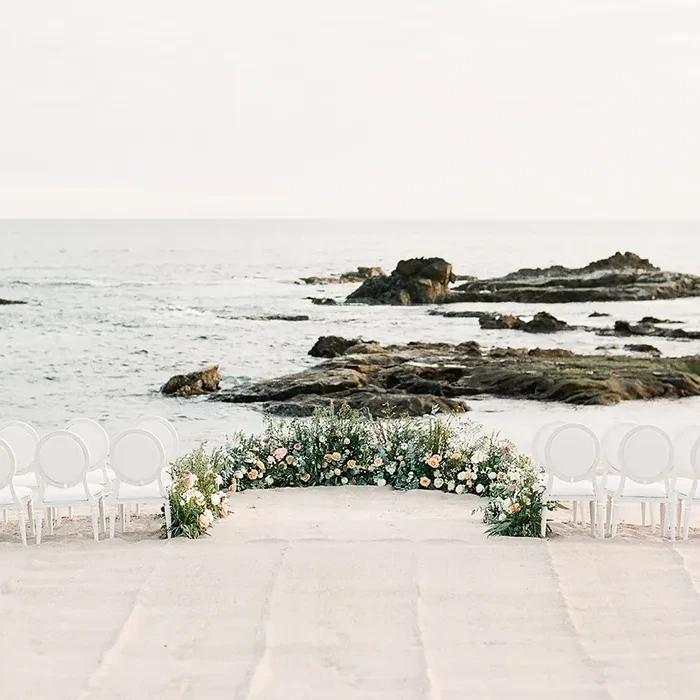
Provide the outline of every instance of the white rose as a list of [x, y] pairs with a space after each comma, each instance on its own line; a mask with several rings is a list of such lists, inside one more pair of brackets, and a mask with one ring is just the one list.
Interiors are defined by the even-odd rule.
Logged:
[[392, 465], [388, 466], [385, 469], [388, 474], [392, 475], [395, 473], [396, 469], [396, 467]]
[[484, 490], [484, 486], [481, 484], [477, 484], [476, 488], [476, 492], [479, 494], [481, 494]]
[[344, 476], [341, 480], [341, 482], [343, 485], [347, 485], [348, 483], [348, 479], [345, 477]]
[[506, 515], [505, 513], [501, 513], [498, 518], [499, 522], [504, 522], [506, 519]]
[[460, 494], [464, 493], [465, 489], [465, 486], [461, 484], [458, 484], [455, 489], [455, 493]]
[[447, 487], [448, 491], [454, 491], [455, 489], [455, 482], [453, 481], [448, 481], [447, 483]]
[[205, 517], [210, 521], [214, 520], [213, 519], [213, 514], [211, 510], [207, 509], [204, 512]]
[[272, 485], [274, 482], [274, 480], [272, 476], [267, 476], [264, 481], [267, 486]]
[[341, 470], [339, 468], [335, 468], [333, 472], [336, 476], [340, 476], [341, 474]]
[[376, 485], [380, 487], [384, 487], [386, 484], [386, 480], [382, 478], [380, 478], [376, 480]]
[[495, 480], [497, 477], [497, 473], [495, 472], [489, 472], [488, 475], [489, 480]]
[[437, 478], [434, 480], [434, 484], [435, 488], [440, 489], [444, 484], [444, 480], [441, 478]]
[[220, 505], [221, 501], [221, 497], [217, 492], [210, 497], [211, 504], [215, 506], [216, 506]]
[[463, 471], [459, 473], [458, 472], [457, 479], [461, 481], [465, 481], [467, 477], [466, 474], [467, 473]]
[[343, 442], [344, 442], [344, 445], [349, 445], [350, 443], [350, 439], [346, 437]]
[[243, 478], [243, 472], [239, 470], [239, 471], [234, 472], [234, 477], [239, 480]]

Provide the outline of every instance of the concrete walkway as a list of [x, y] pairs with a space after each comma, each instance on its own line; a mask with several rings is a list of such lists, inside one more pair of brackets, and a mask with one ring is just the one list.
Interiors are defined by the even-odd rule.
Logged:
[[582, 534], [550, 540], [486, 539], [478, 516], [471, 513], [480, 501], [434, 493], [397, 493], [388, 489], [320, 488], [242, 494], [233, 498], [234, 516], [217, 526], [213, 537], [198, 541], [85, 542], [33, 546], [0, 545], [0, 696], [4, 700], [175, 700], [182, 699], [281, 700], [461, 700], [531, 698], [539, 700], [679, 700], [700, 698], [700, 548], [697, 541], [677, 544], [634, 540], [595, 541]]

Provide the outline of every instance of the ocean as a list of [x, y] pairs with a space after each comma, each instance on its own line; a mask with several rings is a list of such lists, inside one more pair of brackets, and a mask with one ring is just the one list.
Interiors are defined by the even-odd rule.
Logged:
[[[439, 255], [452, 263], [457, 273], [487, 277], [521, 268], [557, 264], [580, 266], [618, 251], [633, 251], [665, 269], [700, 274], [700, 222], [666, 221], [472, 221], [265, 220], [197, 221], [136, 220], [92, 221], [0, 221], [0, 297], [28, 301], [27, 305], [0, 307], [0, 421], [17, 418], [32, 423], [41, 433], [61, 427], [77, 415], [99, 419], [113, 436], [146, 413], [162, 415], [174, 421], [185, 450], [204, 440], [217, 445], [235, 431], [260, 429], [264, 417], [256, 409], [204, 400], [161, 397], [157, 389], [172, 375], [219, 363], [225, 387], [305, 369], [317, 362], [306, 354], [319, 335], [360, 336], [383, 343], [413, 341], [480, 342], [483, 346], [560, 347], [588, 353], [615, 340], [577, 331], [546, 336], [532, 336], [512, 331], [481, 331], [476, 319], [451, 319], [429, 316], [425, 307], [316, 306], [306, 297], [325, 296], [341, 300], [358, 285], [312, 286], [298, 283], [300, 277], [344, 272], [360, 266], [380, 265], [389, 273], [400, 258]], [[468, 399], [472, 410], [466, 417], [506, 436], [527, 451], [536, 428], [552, 419], [579, 420], [599, 430], [617, 420], [649, 421], [671, 430], [700, 419], [700, 399], [624, 403], [613, 407], [580, 407], [480, 397]], [[685, 329], [700, 330], [700, 298], [669, 301], [565, 305], [475, 304], [449, 306], [453, 309], [482, 309], [526, 315], [545, 309], [571, 324], [606, 325], [617, 319], [636, 321], [646, 315], [683, 320]], [[656, 339], [652, 342], [667, 355], [700, 354], [700, 343]], [[296, 322], [261, 320], [268, 314], [307, 314], [311, 320]], [[613, 319], [588, 319], [593, 310], [611, 312]]]

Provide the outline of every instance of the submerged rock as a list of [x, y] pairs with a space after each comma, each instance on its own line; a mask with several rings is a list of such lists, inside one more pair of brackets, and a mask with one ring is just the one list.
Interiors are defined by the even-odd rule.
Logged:
[[23, 305], [28, 303], [26, 301], [16, 300], [11, 300], [0, 298], [0, 306], [5, 305]]
[[400, 261], [390, 276], [382, 275], [369, 278], [356, 290], [347, 297], [347, 302], [358, 302], [372, 304], [404, 305], [440, 303], [448, 296], [450, 283], [454, 281], [451, 264], [441, 258], [415, 258]]
[[316, 305], [329, 306], [334, 306], [339, 304], [337, 300], [331, 298], [327, 298], [307, 297], [312, 303]]
[[[578, 355], [563, 349], [528, 349], [496, 348], [485, 356], [474, 342], [455, 345], [444, 343], [413, 343], [397, 346], [383, 346], [346, 340], [342, 353], [308, 370], [220, 393], [212, 399], [237, 403], [250, 403], [280, 415], [307, 415], [317, 407], [346, 402], [357, 408], [366, 408], [376, 414], [384, 411], [386, 403], [415, 415], [431, 412], [433, 405], [446, 410], [465, 410], [464, 397], [482, 394], [542, 401], [557, 401], [575, 404], [607, 405], [627, 400], [700, 396], [700, 356], [674, 358], [592, 355]], [[365, 354], [357, 351], [363, 347], [372, 349]]]
[[662, 328], [649, 323], [631, 324], [629, 321], [616, 321], [612, 329], [596, 329], [596, 334], [600, 336], [618, 336], [627, 337], [631, 336], [654, 337], [659, 337], [680, 340], [700, 340], [700, 331], [689, 331], [679, 328]]
[[681, 297], [700, 296], [700, 277], [688, 274], [662, 271], [647, 260], [629, 252], [593, 262], [582, 268], [569, 268], [557, 266], [541, 269], [524, 268], [500, 278], [472, 281], [458, 287], [450, 296], [449, 301], [458, 302], [509, 302], [542, 303], [624, 301], [662, 299], [671, 299]]
[[628, 351], [633, 352], [651, 354], [659, 356], [662, 354], [660, 350], [652, 345], [644, 344], [629, 344], [624, 346], [624, 349]]
[[599, 312], [595, 311], [589, 314], [589, 318], [597, 318], [610, 317], [611, 314], [603, 312]]
[[219, 371], [218, 365], [203, 370], [194, 372], [184, 375], [177, 375], [172, 377], [162, 386], [160, 390], [164, 395], [184, 397], [213, 393], [219, 391], [221, 378]]

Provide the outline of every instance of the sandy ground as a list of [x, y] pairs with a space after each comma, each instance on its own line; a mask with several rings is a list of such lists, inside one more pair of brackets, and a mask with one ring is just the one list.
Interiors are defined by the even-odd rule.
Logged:
[[39, 547], [24, 548], [9, 539], [10, 526], [0, 526], [0, 697], [4, 700], [137, 700], [227, 698], [242, 700], [457, 700], [516, 698], [591, 700], [697, 699], [700, 695], [700, 549], [698, 539], [674, 545], [629, 527], [618, 540], [594, 541], [583, 528], [559, 523], [551, 540], [486, 539], [476, 508], [480, 500], [425, 492], [399, 493], [386, 489], [335, 488], [244, 493], [233, 498], [234, 516], [216, 527], [213, 536], [199, 541], [157, 540], [159, 521], [144, 515], [135, 524], [139, 531], [113, 541], [91, 542], [84, 533], [84, 520], [64, 524]]

